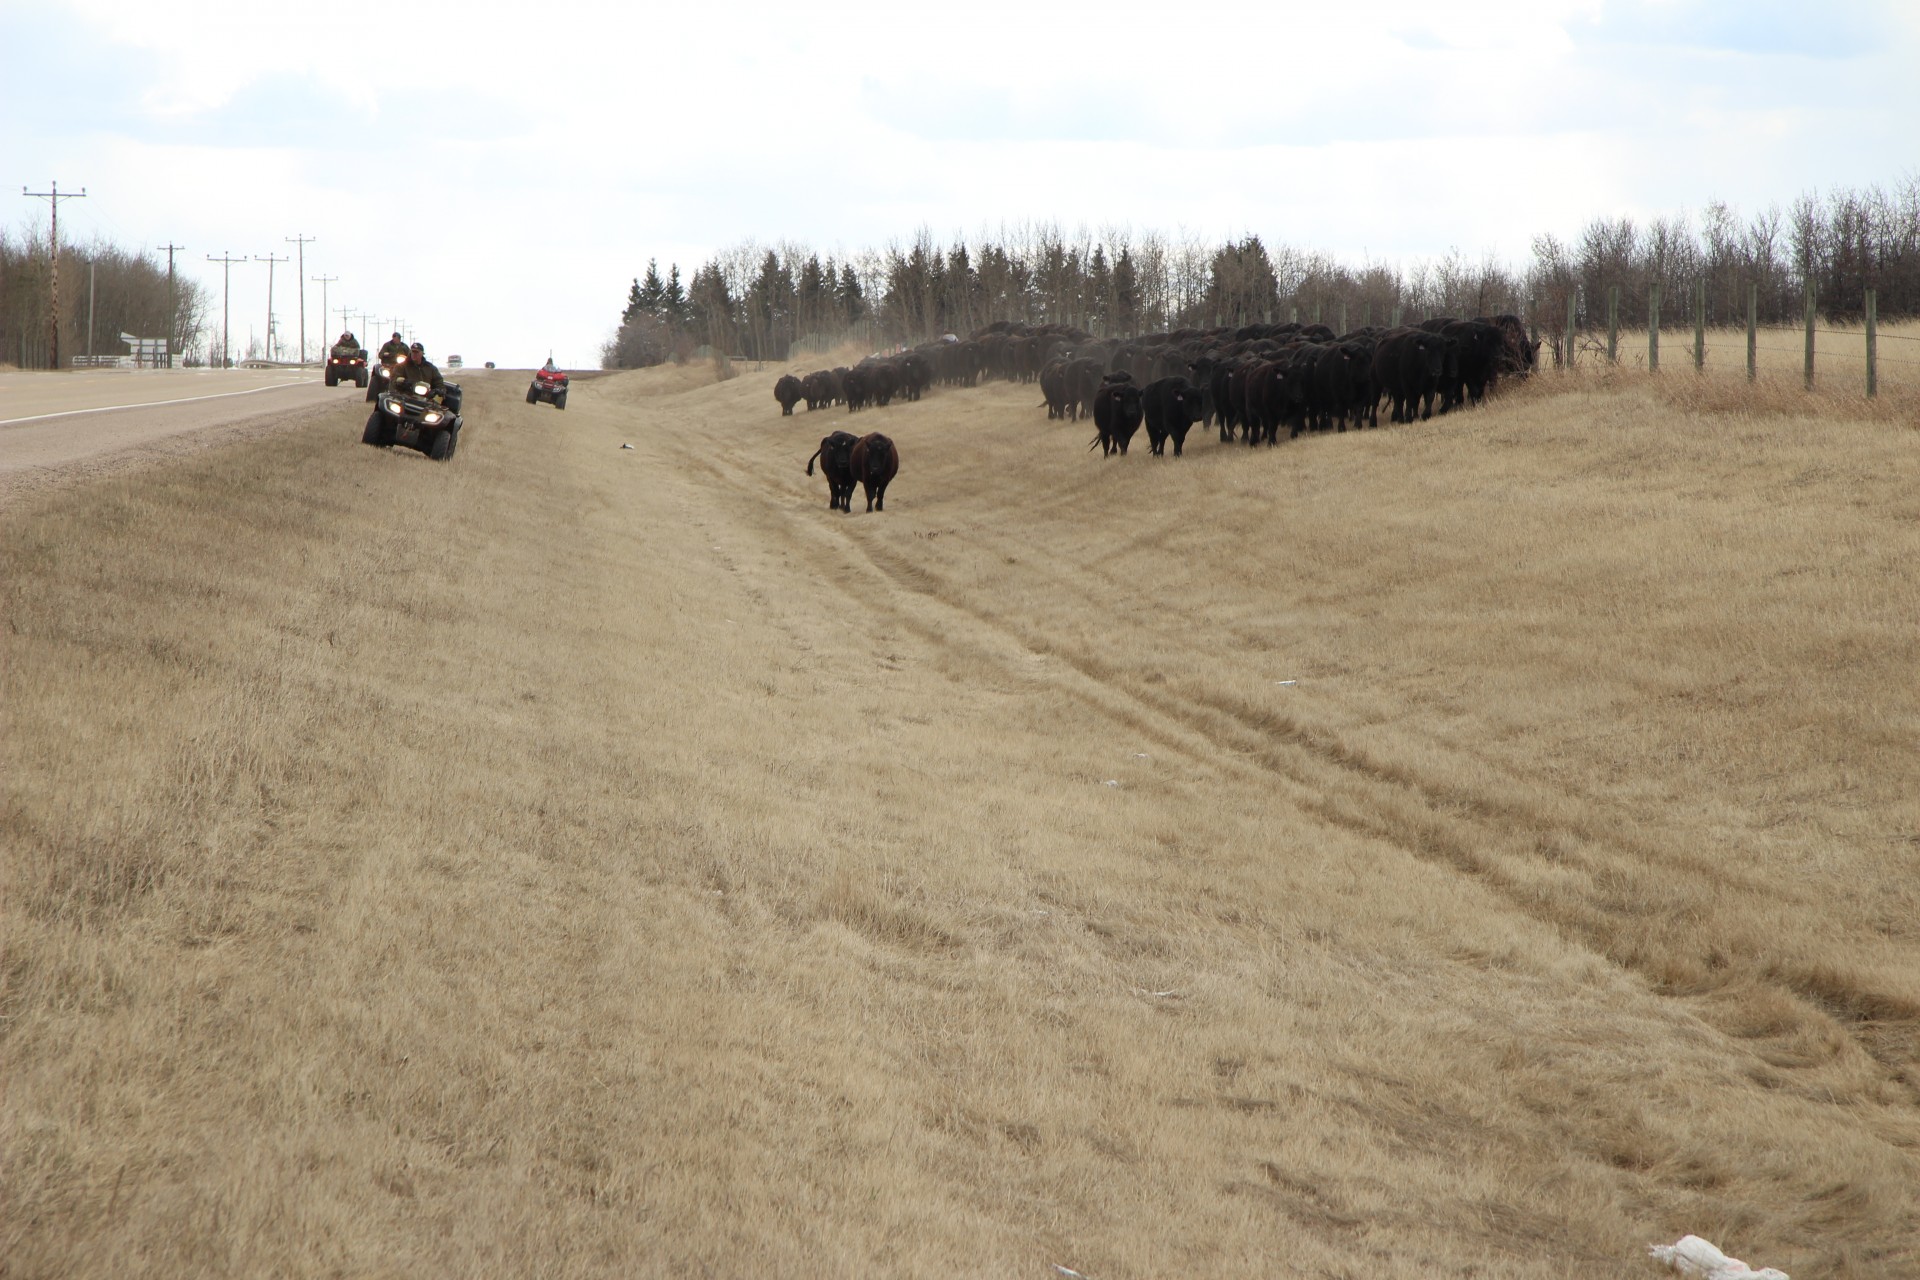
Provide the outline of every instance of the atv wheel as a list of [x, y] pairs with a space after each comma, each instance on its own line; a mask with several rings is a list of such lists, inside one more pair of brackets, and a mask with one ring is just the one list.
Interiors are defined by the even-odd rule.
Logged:
[[567, 391], [560, 391], [555, 394], [553, 400], [554, 407], [558, 410], [564, 410], [566, 406]]
[[452, 456], [453, 448], [453, 433], [449, 430], [437, 430], [434, 434], [425, 451], [428, 457], [435, 461], [445, 461]]
[[357, 372], [355, 379], [356, 385], [361, 388], [367, 388], [369, 385], [369, 379], [366, 371], [363, 369]]
[[329, 388], [337, 386], [337, 374], [335, 370], [330, 367], [323, 374], [324, 385]]
[[535, 405], [538, 401], [538, 395], [536, 389], [530, 386], [526, 394], [526, 402], [530, 405]]
[[449, 461], [457, 451], [460, 429], [457, 425], [443, 433], [446, 438], [446, 445], [445, 456]]
[[392, 429], [386, 425], [383, 413], [376, 409], [369, 417], [363, 433], [362, 443], [379, 447], [389, 447], [393, 442]]
[[366, 394], [364, 398], [365, 402], [373, 402], [376, 398], [376, 393], [370, 384], [366, 384]]

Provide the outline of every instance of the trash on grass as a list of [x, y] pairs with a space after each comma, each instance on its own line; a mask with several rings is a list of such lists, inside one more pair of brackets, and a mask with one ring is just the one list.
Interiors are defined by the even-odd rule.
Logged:
[[1702, 1280], [1790, 1280], [1786, 1273], [1770, 1267], [1755, 1270], [1744, 1261], [1726, 1256], [1716, 1245], [1690, 1233], [1672, 1245], [1649, 1245], [1649, 1254], [1655, 1260], [1666, 1264], [1680, 1274]]

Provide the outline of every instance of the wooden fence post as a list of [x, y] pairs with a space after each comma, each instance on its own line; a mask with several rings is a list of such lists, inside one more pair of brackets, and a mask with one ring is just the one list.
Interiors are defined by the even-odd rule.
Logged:
[[1648, 366], [1650, 372], [1657, 372], [1659, 367], [1659, 345], [1660, 323], [1661, 286], [1658, 282], [1649, 285], [1649, 317], [1650, 321]]
[[1706, 281], [1702, 278], [1696, 281], [1693, 306], [1695, 322], [1694, 361], [1697, 372], [1704, 370], [1705, 340]]
[[1348, 305], [1347, 301], [1343, 296], [1338, 305], [1339, 328], [1338, 332], [1342, 337], [1349, 332], [1348, 321]]
[[1575, 358], [1574, 343], [1576, 316], [1577, 292], [1570, 290], [1567, 303], [1566, 324], [1564, 334], [1564, 368], [1570, 371], [1573, 367]]
[[1757, 374], [1757, 283], [1749, 283], [1746, 320], [1746, 337], [1747, 375], [1750, 383], [1756, 380]]
[[1815, 372], [1815, 341], [1816, 295], [1814, 282], [1810, 279], [1805, 282], [1805, 340], [1804, 363], [1804, 385], [1806, 390], [1810, 391], [1814, 388]]
[[1866, 393], [1869, 398], [1877, 397], [1877, 319], [1876, 290], [1868, 289], [1865, 293], [1866, 388]]
[[1608, 360], [1610, 364], [1617, 364], [1618, 314], [1619, 294], [1619, 286], [1610, 286], [1608, 309]]

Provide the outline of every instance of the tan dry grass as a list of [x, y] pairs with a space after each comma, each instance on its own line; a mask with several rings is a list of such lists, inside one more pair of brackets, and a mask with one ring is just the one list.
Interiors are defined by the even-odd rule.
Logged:
[[[1810, 393], [1804, 382], [1804, 332], [1799, 330], [1763, 329], [1756, 334], [1755, 378], [1748, 381], [1745, 328], [1706, 330], [1705, 362], [1697, 370], [1694, 363], [1694, 334], [1691, 326], [1662, 330], [1658, 387], [1663, 399], [1691, 412], [1762, 411], [1920, 425], [1920, 323], [1882, 324], [1877, 331], [1876, 397], [1867, 397], [1864, 326], [1822, 321], [1816, 334], [1815, 383]], [[1586, 334], [1573, 372], [1580, 377], [1607, 385], [1631, 384], [1646, 376], [1649, 364], [1648, 332], [1641, 330], [1620, 333], [1615, 366], [1606, 364], [1604, 334]]]
[[[1186, 460], [1088, 458], [1081, 426], [1045, 425], [1031, 388], [990, 387], [863, 414], [776, 415], [769, 372], [692, 390], [637, 374], [582, 383], [564, 415], [483, 387], [463, 455], [447, 468], [359, 448], [348, 410], [336, 422], [36, 500], [4, 515], [7, 651], [6, 1257], [11, 1274], [1044, 1274], [1057, 1262], [1098, 1278], [1184, 1274], [1640, 1276], [1640, 1245], [1691, 1230], [1804, 1277], [1920, 1274], [1920, 951], [1915, 433], [1831, 416], [1677, 412], [1656, 386], [1539, 381], [1470, 416], [1257, 452], [1199, 442]], [[838, 426], [894, 435], [904, 462], [884, 516], [831, 516], [800, 461]]]

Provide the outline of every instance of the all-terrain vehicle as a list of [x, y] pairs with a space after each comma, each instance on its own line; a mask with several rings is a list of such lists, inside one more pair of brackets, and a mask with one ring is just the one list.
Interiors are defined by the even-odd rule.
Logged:
[[369, 377], [366, 349], [346, 344], [336, 344], [331, 350], [323, 375], [324, 384], [328, 387], [335, 387], [342, 381], [349, 381], [360, 388], [367, 388]]
[[403, 381], [409, 358], [405, 353], [394, 357], [383, 359], [372, 365], [369, 382], [361, 384], [366, 387], [365, 401], [374, 402], [387, 390], [389, 385]]
[[458, 384], [446, 383], [437, 392], [424, 381], [414, 382], [395, 381], [391, 389], [380, 395], [363, 431], [363, 443], [380, 447], [399, 445], [420, 451], [438, 462], [453, 457], [463, 423], [461, 415], [462, 393]]
[[565, 410], [569, 378], [566, 372], [549, 365], [536, 371], [527, 391], [526, 400], [530, 406], [543, 401], [553, 404], [556, 409]]

